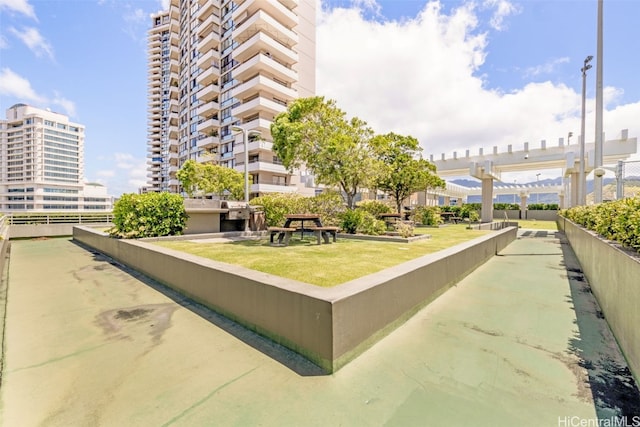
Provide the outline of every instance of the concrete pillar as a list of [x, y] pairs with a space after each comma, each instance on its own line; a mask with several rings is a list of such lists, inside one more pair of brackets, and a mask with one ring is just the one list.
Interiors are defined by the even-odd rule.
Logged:
[[458, 197], [456, 202], [457, 206], [462, 206], [465, 201], [463, 198], [464, 197]]
[[579, 174], [577, 173], [571, 173], [570, 194], [570, 203], [569, 207], [573, 207], [578, 205], [579, 203], [578, 198], [579, 178]]
[[528, 196], [525, 192], [520, 195], [520, 219], [526, 219], [526, 215], [527, 203]]
[[481, 222], [493, 222], [493, 178], [482, 178], [482, 203]]
[[444, 206], [450, 206], [450, 197], [448, 196], [444, 196]]
[[565, 209], [566, 208], [565, 203], [565, 195], [563, 194], [559, 194], [559, 206], [561, 209]]

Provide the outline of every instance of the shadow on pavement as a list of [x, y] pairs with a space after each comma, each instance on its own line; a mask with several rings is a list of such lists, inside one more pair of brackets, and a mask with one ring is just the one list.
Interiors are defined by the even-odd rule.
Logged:
[[72, 239], [71, 242], [92, 254], [96, 261], [107, 263], [138, 280], [146, 285], [168, 297], [176, 303], [204, 319], [248, 345], [280, 363], [301, 376], [322, 376], [327, 374], [324, 370], [298, 354], [276, 343], [217, 313], [209, 308], [150, 278], [141, 273], [121, 264], [97, 251]]

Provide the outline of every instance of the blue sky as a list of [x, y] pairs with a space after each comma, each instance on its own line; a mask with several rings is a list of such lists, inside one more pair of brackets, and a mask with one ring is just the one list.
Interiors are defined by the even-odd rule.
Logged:
[[[490, 0], [433, 2], [422, 0], [329, 0], [318, 6], [317, 51], [317, 93], [334, 99], [348, 115], [361, 117], [380, 133], [393, 131], [418, 137], [427, 155], [484, 147], [514, 145], [542, 140], [554, 141], [570, 132], [579, 133], [582, 60], [596, 51], [596, 0]], [[146, 182], [146, 34], [150, 14], [163, 6], [160, 0], [0, 0], [0, 115], [13, 104], [22, 102], [64, 113], [86, 126], [85, 179], [104, 183], [112, 195], [133, 192]], [[637, 53], [637, 21], [640, 16], [640, 0], [604, 0], [604, 41], [605, 131], [609, 139], [627, 127], [632, 137], [640, 134], [640, 57]], [[595, 70], [590, 71], [587, 82], [587, 141], [592, 141], [595, 86]], [[554, 177], [559, 171], [545, 171], [545, 176]], [[518, 183], [531, 178], [521, 176]]]

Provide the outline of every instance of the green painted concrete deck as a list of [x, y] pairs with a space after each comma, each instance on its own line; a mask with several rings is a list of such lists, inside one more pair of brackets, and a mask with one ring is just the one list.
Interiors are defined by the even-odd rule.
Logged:
[[518, 240], [337, 373], [328, 376], [304, 359], [165, 289], [65, 239], [13, 241], [9, 267], [0, 409], [0, 420], [4, 426], [456, 426], [567, 426], [627, 415], [626, 421], [640, 423], [640, 398], [623, 359], [569, 247], [555, 232], [522, 231]]

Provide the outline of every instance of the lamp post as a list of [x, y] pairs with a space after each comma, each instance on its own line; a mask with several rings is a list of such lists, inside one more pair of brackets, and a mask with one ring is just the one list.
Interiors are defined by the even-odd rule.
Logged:
[[242, 132], [243, 137], [244, 151], [244, 198], [245, 203], [249, 204], [249, 187], [248, 164], [248, 140], [250, 136], [261, 136], [260, 132], [256, 130], [248, 130], [244, 128], [237, 126], [231, 126], [231, 130], [237, 132]]
[[[596, 101], [595, 124], [594, 159], [594, 166], [596, 169], [603, 166], [603, 74], [603, 0], [598, 0], [597, 19], [597, 37], [596, 68]], [[602, 203], [602, 185], [603, 183], [602, 176], [595, 175], [594, 178], [594, 203]]]
[[586, 93], [586, 71], [593, 67], [589, 63], [594, 57], [590, 55], [584, 60], [584, 64], [581, 69], [582, 75], [582, 106], [581, 125], [580, 148], [579, 181], [578, 179], [578, 205], [586, 205], [586, 188], [585, 165], [585, 119]]

